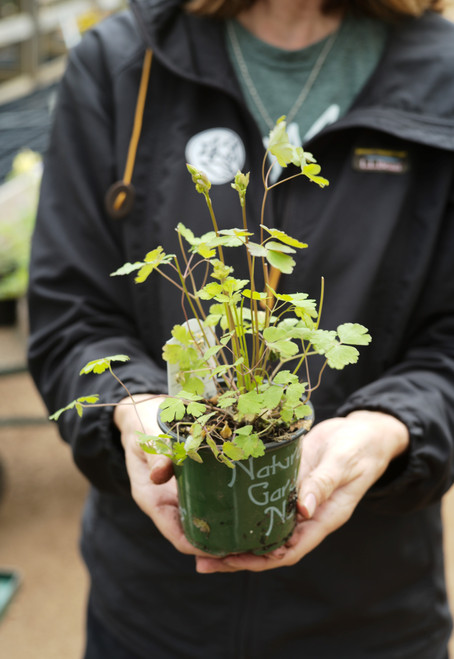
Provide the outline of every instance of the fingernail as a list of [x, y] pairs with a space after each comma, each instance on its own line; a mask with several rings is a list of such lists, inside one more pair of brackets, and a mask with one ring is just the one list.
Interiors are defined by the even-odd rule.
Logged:
[[196, 571], [201, 574], [208, 574], [213, 572], [210, 565], [209, 565], [205, 563], [201, 563], [197, 561], [196, 564]]
[[150, 472], [150, 476], [151, 480], [160, 484], [163, 474], [162, 475], [163, 470], [167, 467], [167, 462], [163, 459], [159, 459], [154, 462], [151, 468]]
[[283, 548], [279, 548], [267, 554], [268, 556], [279, 560], [283, 558], [285, 556], [286, 552], [287, 551]]
[[305, 498], [302, 505], [304, 512], [305, 516], [309, 519], [313, 517], [317, 504], [316, 499], [313, 493], [309, 493]]

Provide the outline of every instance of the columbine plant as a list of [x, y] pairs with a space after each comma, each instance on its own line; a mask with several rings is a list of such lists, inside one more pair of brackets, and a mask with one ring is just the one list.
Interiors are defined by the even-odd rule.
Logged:
[[[291, 274], [295, 266], [293, 255], [308, 246], [280, 230], [263, 225], [264, 210], [268, 194], [274, 188], [295, 177], [305, 176], [321, 187], [329, 185], [312, 155], [289, 143], [285, 120], [282, 116], [270, 134], [269, 145], [263, 161], [262, 176], [264, 188], [259, 241], [254, 240], [247, 223], [246, 196], [250, 175], [238, 172], [232, 185], [238, 194], [242, 215], [242, 228], [219, 229], [210, 196], [211, 183], [204, 173], [191, 166], [187, 166], [197, 190], [205, 198], [213, 229], [198, 238], [180, 222], [177, 227], [181, 256], [166, 254], [161, 246], [148, 253], [142, 262], [126, 263], [112, 276], [135, 274], [135, 282], [142, 283], [155, 271], [173, 283], [182, 293], [185, 324], [174, 326], [171, 340], [163, 347], [163, 358], [175, 374], [172, 394], [161, 404], [161, 420], [171, 425], [178, 439], [172, 442], [169, 435], [150, 436], [140, 432], [140, 444], [146, 452], [164, 454], [179, 464], [188, 457], [201, 462], [200, 447], [206, 443], [219, 461], [234, 467], [234, 461], [264, 455], [264, 441], [284, 441], [298, 428], [308, 423], [313, 409], [308, 404], [311, 394], [319, 385], [325, 367], [340, 369], [357, 361], [359, 353], [355, 345], [366, 345], [372, 340], [364, 326], [350, 323], [341, 324], [336, 331], [320, 329], [324, 285], [322, 280], [319, 305], [305, 293], [281, 294], [276, 290], [280, 274]], [[224, 248], [239, 248], [244, 250], [249, 275], [248, 279], [237, 279], [224, 254]], [[267, 164], [270, 153], [284, 169], [291, 163], [299, 168], [299, 173], [273, 184], [268, 183], [272, 165]], [[89, 362], [80, 373], [112, 371], [112, 362], [127, 360], [126, 356], [119, 355]], [[75, 400], [50, 418], [57, 418], [65, 410], [75, 406], [80, 415], [85, 407], [99, 404], [97, 395]], [[315, 380], [311, 378], [308, 360], [313, 354], [323, 355], [325, 359]], [[205, 275], [201, 286], [197, 286], [194, 271], [205, 265]], [[263, 275], [264, 290], [258, 290], [255, 283], [258, 267]], [[208, 311], [202, 302], [209, 302]]]

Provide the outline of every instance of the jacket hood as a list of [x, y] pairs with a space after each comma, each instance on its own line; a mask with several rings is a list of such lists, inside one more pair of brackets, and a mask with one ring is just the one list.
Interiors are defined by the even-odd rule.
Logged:
[[[422, 18], [405, 20], [392, 30], [386, 51], [376, 70], [348, 113], [340, 120], [323, 131], [323, 133], [341, 128], [357, 126], [377, 128], [416, 142], [454, 151], [454, 25], [437, 14], [428, 11]], [[221, 89], [240, 98], [241, 94], [225, 49], [222, 22], [185, 13], [182, 9], [185, 0], [129, 0], [146, 45], [152, 49], [156, 57], [172, 72], [199, 83]]]

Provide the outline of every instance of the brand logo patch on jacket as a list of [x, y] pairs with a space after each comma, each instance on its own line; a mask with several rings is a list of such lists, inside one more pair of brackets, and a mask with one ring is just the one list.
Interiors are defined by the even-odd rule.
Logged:
[[353, 168], [358, 171], [367, 172], [379, 172], [395, 174], [402, 174], [406, 172], [409, 166], [407, 151], [396, 151], [379, 149], [365, 148], [357, 148], [354, 153], [353, 160]]
[[193, 136], [186, 145], [185, 156], [188, 163], [201, 170], [207, 175], [212, 184], [218, 185], [227, 183], [233, 180], [238, 170], [243, 168], [245, 161], [245, 147], [238, 134], [227, 128], [212, 128], [201, 132]]

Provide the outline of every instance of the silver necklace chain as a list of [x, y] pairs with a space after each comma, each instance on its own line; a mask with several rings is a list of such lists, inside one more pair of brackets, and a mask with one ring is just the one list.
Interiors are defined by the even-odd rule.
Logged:
[[[241, 50], [237, 35], [232, 21], [227, 21], [227, 28], [228, 34], [238, 66], [247, 88], [262, 118], [270, 129], [274, 128], [275, 123], [271, 118], [259, 95], [256, 87], [251, 77]], [[287, 114], [286, 119], [288, 124], [293, 120], [305, 101], [323, 66], [336, 40], [339, 31], [337, 29], [326, 42], [316, 61], [312, 70], [295, 102]]]

